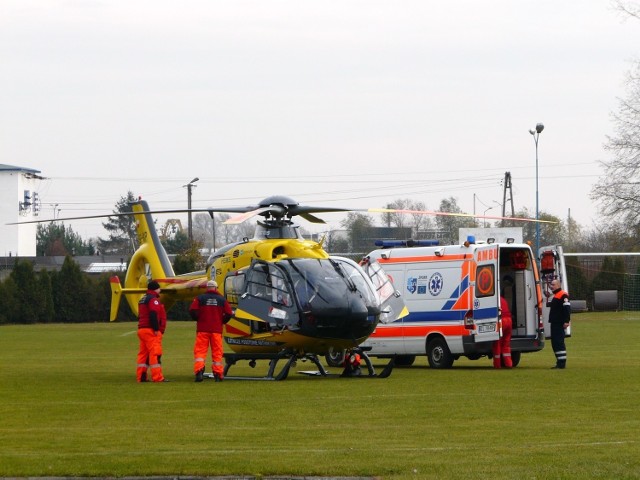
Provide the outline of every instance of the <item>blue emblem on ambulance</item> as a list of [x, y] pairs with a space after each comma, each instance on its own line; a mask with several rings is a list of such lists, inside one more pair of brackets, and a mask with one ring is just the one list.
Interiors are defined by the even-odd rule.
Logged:
[[436, 272], [430, 277], [428, 285], [429, 291], [432, 296], [438, 296], [442, 290], [443, 286], [443, 278], [440, 273]]
[[407, 289], [411, 294], [415, 293], [417, 289], [417, 278], [413, 277], [409, 277], [407, 281]]

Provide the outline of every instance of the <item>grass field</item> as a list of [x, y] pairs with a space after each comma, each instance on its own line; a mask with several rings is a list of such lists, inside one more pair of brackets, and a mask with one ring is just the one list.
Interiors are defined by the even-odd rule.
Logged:
[[[285, 382], [235, 381], [194, 383], [192, 373], [193, 323], [170, 322], [165, 339], [164, 371], [171, 384], [136, 384], [135, 375], [136, 333], [133, 323], [66, 325], [1, 326], [0, 330], [0, 476], [136, 476], [140, 475], [211, 476], [217, 475], [344, 476], [377, 476], [385, 479], [420, 478], [474, 479], [611, 479], [640, 478], [640, 313], [584, 313], [573, 316], [573, 337], [568, 340], [568, 369], [561, 371], [548, 369], [555, 363], [549, 343], [542, 352], [523, 355], [519, 368], [493, 371], [487, 358], [476, 361], [458, 360], [450, 371], [429, 370], [423, 357], [412, 368], [396, 368], [389, 379], [310, 378], [293, 372]], [[256, 374], [247, 367], [237, 365], [231, 373]], [[311, 369], [311, 365], [299, 363], [297, 369]]]

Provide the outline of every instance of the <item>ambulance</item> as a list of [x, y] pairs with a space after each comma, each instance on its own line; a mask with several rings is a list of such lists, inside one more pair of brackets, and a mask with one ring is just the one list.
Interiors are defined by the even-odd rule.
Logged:
[[501, 292], [509, 304], [513, 319], [512, 348], [513, 365], [517, 366], [523, 352], [534, 352], [543, 349], [545, 336], [541, 317], [542, 299], [539, 272], [530, 246], [526, 244], [504, 243], [475, 243], [474, 237], [469, 237], [463, 244], [443, 246], [399, 246], [382, 244], [383, 248], [373, 251], [362, 260], [364, 264], [375, 260], [380, 264], [404, 299], [409, 315], [394, 322], [379, 325], [362, 346], [374, 357], [395, 357], [397, 365], [413, 365], [416, 356], [427, 356], [430, 367], [440, 369], [452, 367], [454, 361], [463, 356], [473, 360], [492, 355], [492, 345], [501, 335], [500, 303], [499, 298]]

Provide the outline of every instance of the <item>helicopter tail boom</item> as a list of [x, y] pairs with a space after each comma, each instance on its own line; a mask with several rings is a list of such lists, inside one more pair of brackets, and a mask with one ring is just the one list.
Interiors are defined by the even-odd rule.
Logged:
[[130, 203], [134, 216], [139, 246], [133, 255], [129, 263], [122, 293], [125, 294], [132, 311], [137, 314], [139, 295], [128, 295], [136, 293], [144, 294], [149, 279], [165, 279], [175, 276], [171, 263], [158, 235], [146, 201], [140, 200]]

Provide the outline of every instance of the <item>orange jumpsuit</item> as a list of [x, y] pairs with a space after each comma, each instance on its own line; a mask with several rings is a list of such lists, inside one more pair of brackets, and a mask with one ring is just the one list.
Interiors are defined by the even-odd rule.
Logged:
[[510, 345], [512, 333], [512, 317], [506, 300], [501, 295], [500, 300], [501, 319], [502, 325], [502, 331], [500, 339], [493, 343], [493, 364], [494, 368], [501, 368], [502, 365], [507, 368], [512, 368], [511, 349]]
[[167, 319], [164, 305], [160, 302], [158, 293], [149, 289], [139, 302], [139, 318], [138, 327], [139, 349], [137, 357], [137, 382], [147, 382], [147, 368], [151, 369], [152, 382], [162, 382], [165, 380], [163, 375], [161, 363], [162, 349], [162, 337], [166, 328]]
[[194, 372], [198, 381], [202, 378], [201, 376], [205, 369], [205, 362], [209, 346], [211, 347], [212, 369], [216, 380], [222, 380], [224, 372], [222, 334], [223, 326], [231, 317], [233, 312], [230, 305], [215, 287], [208, 287], [206, 292], [194, 298], [189, 310], [192, 318], [197, 321], [196, 334], [194, 349]]

